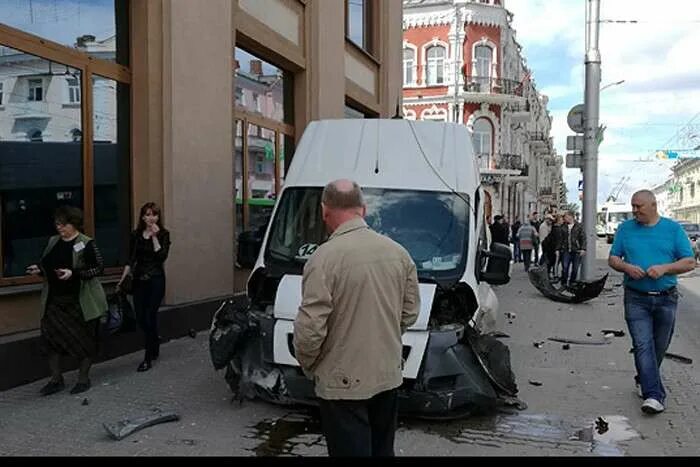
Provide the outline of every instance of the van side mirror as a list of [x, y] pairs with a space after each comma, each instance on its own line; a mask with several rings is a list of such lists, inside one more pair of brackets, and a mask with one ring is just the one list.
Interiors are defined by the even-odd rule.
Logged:
[[488, 259], [485, 271], [480, 271], [480, 280], [492, 285], [502, 285], [507, 284], [510, 280], [510, 263], [512, 256], [510, 249], [507, 245], [499, 243], [492, 243], [490, 251], [482, 250], [481, 255]]

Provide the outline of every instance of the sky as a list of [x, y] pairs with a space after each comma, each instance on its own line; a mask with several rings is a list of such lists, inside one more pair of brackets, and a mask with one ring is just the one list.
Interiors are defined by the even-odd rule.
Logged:
[[[637, 24], [600, 24], [600, 48], [602, 59], [602, 86], [622, 80], [626, 82], [601, 91], [600, 123], [608, 127], [599, 151], [598, 201], [603, 203], [614, 186], [624, 177], [630, 177], [619, 199], [626, 202], [635, 190], [652, 187], [664, 182], [671, 174], [672, 162], [658, 160], [653, 155], [659, 149], [687, 149], [675, 147], [679, 142], [674, 136], [694, 117], [695, 128], [700, 129], [700, 56], [700, 2], [693, 0], [679, 0], [663, 2], [647, 0], [601, 0], [601, 20], [638, 20]], [[585, 70], [585, 0], [506, 0], [504, 6], [514, 14], [513, 26], [539, 91], [549, 96], [549, 109], [554, 119], [552, 134], [558, 154], [566, 155], [566, 136], [573, 134], [565, 120], [570, 107], [583, 102]], [[564, 169], [569, 201], [579, 203], [577, 188], [582, 173], [577, 169]]]

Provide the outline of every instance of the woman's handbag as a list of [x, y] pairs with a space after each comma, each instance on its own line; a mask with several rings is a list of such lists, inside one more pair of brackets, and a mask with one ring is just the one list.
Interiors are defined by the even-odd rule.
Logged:
[[107, 296], [108, 306], [107, 312], [101, 322], [102, 334], [106, 336], [112, 335], [118, 333], [136, 331], [136, 318], [133, 310], [125, 294], [117, 292]]
[[130, 295], [134, 294], [133, 293], [133, 276], [132, 272], [129, 272], [124, 278], [121, 282], [120, 287], [119, 285], [119, 290], [125, 294]]

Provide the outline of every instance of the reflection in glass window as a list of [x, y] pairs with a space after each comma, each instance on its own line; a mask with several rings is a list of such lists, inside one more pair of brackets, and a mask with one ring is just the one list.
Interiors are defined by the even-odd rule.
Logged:
[[94, 162], [95, 238], [103, 255], [106, 267], [113, 267], [125, 264], [128, 258], [128, 237], [130, 229], [130, 184], [129, 180], [130, 166], [129, 143], [129, 93], [128, 86], [100, 76], [93, 76], [93, 124], [94, 142], [93, 146]]
[[428, 85], [442, 84], [444, 81], [444, 71], [446, 51], [444, 47], [440, 46], [431, 46], [427, 51], [426, 81]]
[[370, 34], [370, 5], [368, 0], [346, 0], [346, 35], [353, 43], [371, 53], [371, 45], [369, 40]]
[[128, 66], [128, 16], [129, 0], [0, 0], [0, 22], [9, 26], [63, 45], [77, 49], [97, 58], [114, 61]]
[[291, 74], [275, 66], [240, 48], [236, 48], [235, 53], [236, 67], [235, 78], [235, 100], [236, 106], [245, 110], [256, 113], [279, 122], [291, 123], [293, 112], [291, 95], [293, 83]]
[[358, 119], [362, 119], [366, 118], [365, 114], [362, 112], [348, 105], [345, 105], [344, 113], [344, 117], [347, 118]]
[[[0, 113], [0, 214], [0, 277], [24, 276], [27, 265], [37, 262], [49, 236], [56, 234], [52, 216], [55, 209], [62, 204], [83, 207], [82, 158], [81, 144], [72, 140], [70, 129], [82, 131], [81, 108], [64, 108], [65, 67], [30, 54], [3, 47], [0, 57], [0, 80], [3, 84], [3, 109]], [[81, 71], [68, 68], [79, 79]]]

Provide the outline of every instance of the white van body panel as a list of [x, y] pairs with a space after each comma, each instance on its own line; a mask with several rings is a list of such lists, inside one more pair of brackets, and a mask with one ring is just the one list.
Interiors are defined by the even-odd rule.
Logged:
[[[465, 270], [460, 281], [470, 286], [476, 296], [477, 308], [472, 319], [472, 325], [478, 328], [481, 322], [493, 326], [497, 301], [491, 287], [485, 283], [478, 283], [475, 275], [479, 234], [484, 224], [484, 195], [481, 187], [478, 163], [473, 152], [471, 135], [464, 125], [443, 122], [373, 119], [318, 120], [309, 124], [298, 145], [278, 199], [281, 199], [287, 189], [295, 187], [324, 187], [328, 182], [338, 179], [352, 179], [364, 188], [419, 190], [441, 192], [456, 192], [468, 197], [470, 205], [469, 244]], [[285, 275], [280, 282], [275, 299], [274, 360], [277, 364], [299, 366], [289, 349], [290, 337], [301, 300], [301, 276]], [[436, 286], [432, 284], [420, 284], [421, 308], [418, 320], [402, 337], [403, 346], [411, 347], [404, 368], [404, 378], [416, 378], [428, 341], [428, 323]], [[268, 243], [272, 222], [269, 222], [254, 270], [265, 267], [264, 252]], [[279, 203], [274, 206], [271, 219], [276, 219]]]

